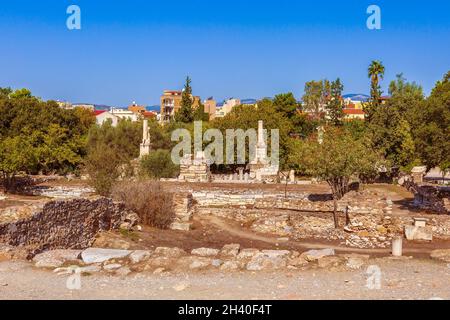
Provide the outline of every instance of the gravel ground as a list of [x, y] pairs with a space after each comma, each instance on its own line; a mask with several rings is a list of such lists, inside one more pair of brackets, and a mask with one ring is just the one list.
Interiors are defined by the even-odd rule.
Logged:
[[379, 266], [381, 270], [381, 290], [371, 290], [366, 287], [368, 276], [365, 269], [354, 271], [333, 271], [321, 269], [302, 271], [221, 273], [211, 271], [199, 273], [154, 275], [150, 274], [132, 274], [124, 278], [102, 274], [81, 276], [81, 290], [69, 290], [66, 286], [67, 276], [55, 274], [49, 271], [35, 269], [31, 264], [24, 262], [0, 262], [0, 299], [168, 299], [282, 299], [393, 299], [430, 299], [435, 298], [450, 299], [450, 266], [428, 260], [392, 260], [385, 258], [371, 260], [371, 264]]

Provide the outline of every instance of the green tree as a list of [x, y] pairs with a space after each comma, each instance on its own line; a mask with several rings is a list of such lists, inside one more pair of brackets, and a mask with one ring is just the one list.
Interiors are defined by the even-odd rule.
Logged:
[[337, 201], [341, 199], [349, 190], [349, 186], [352, 178], [357, 178], [363, 176], [373, 176], [377, 171], [380, 161], [379, 156], [368, 147], [364, 140], [355, 140], [349, 135], [345, 131], [330, 127], [328, 127], [325, 132], [322, 143], [318, 143], [317, 139], [297, 140], [292, 143], [291, 148], [289, 163], [297, 168], [300, 173], [306, 174], [327, 182], [331, 189], [334, 202], [334, 217], [335, 227], [338, 228], [339, 224], [337, 213]]
[[[21, 171], [31, 174], [40, 172], [45, 173], [65, 173], [76, 170], [82, 163], [82, 158], [86, 153], [86, 139], [87, 131], [94, 121], [93, 115], [84, 113], [74, 110], [65, 110], [61, 108], [53, 101], [44, 101], [33, 96], [29, 90], [25, 89], [13, 91], [9, 89], [2, 89], [0, 96], [0, 140], [18, 137], [26, 137], [28, 149], [38, 161], [29, 161], [27, 167], [22, 167]], [[18, 143], [13, 145], [19, 147]]]
[[18, 135], [20, 136], [10, 137], [0, 139], [0, 167], [1, 181], [6, 192], [14, 190], [16, 176], [22, 171], [26, 171], [30, 167], [37, 163], [37, 159], [29, 137], [24, 135]]
[[179, 167], [172, 162], [171, 155], [170, 151], [166, 150], [157, 150], [150, 153], [150, 154], [142, 158], [140, 165], [141, 169], [141, 173], [146, 176], [157, 179], [164, 178], [172, 178], [176, 177], [179, 171]]
[[416, 147], [414, 141], [412, 127], [412, 122], [416, 116], [416, 114], [423, 104], [424, 99], [421, 87], [414, 83], [409, 83], [400, 73], [395, 81], [390, 82], [390, 90], [391, 98], [384, 104], [379, 105], [374, 111], [368, 124], [368, 132], [370, 133], [373, 146], [384, 154], [385, 158], [391, 161], [392, 165], [405, 169], [409, 167], [416, 159]]
[[442, 168], [448, 168], [450, 161], [450, 70], [442, 80], [437, 82], [431, 94], [425, 102], [418, 108], [414, 111], [416, 116], [413, 122], [413, 131], [417, 152], [423, 163], [430, 169], [438, 166]]
[[191, 79], [187, 76], [185, 85], [182, 94], [182, 98], [180, 106], [180, 109], [176, 112], [175, 116], [175, 120], [178, 122], [189, 123], [193, 121], [194, 119], [193, 100], [191, 83]]
[[330, 84], [328, 80], [321, 80], [319, 81], [310, 81], [305, 84], [304, 94], [302, 98], [303, 105], [302, 103], [303, 110], [307, 112], [312, 114], [314, 119], [317, 120], [321, 119], [327, 97], [330, 95]]
[[209, 114], [205, 112], [205, 108], [202, 102], [200, 100], [198, 103], [197, 109], [196, 107], [193, 113], [193, 120], [196, 121], [202, 121], [206, 122], [209, 121]]
[[299, 105], [293, 94], [294, 93], [288, 92], [290, 93], [280, 94], [276, 95], [273, 101], [273, 104], [275, 108], [275, 110], [288, 118], [292, 118], [297, 112]]
[[344, 102], [342, 96], [342, 94], [344, 87], [339, 78], [331, 83], [330, 88], [331, 95], [329, 97], [325, 108], [327, 109], [329, 118], [332, 124], [337, 125], [341, 125], [345, 115], [343, 110], [344, 108]]
[[371, 81], [371, 89], [370, 98], [369, 102], [364, 105], [364, 110], [366, 114], [366, 120], [370, 123], [372, 116], [377, 109], [380, 105], [380, 100], [382, 93], [381, 88], [379, 83], [384, 77], [385, 72], [385, 68], [381, 61], [375, 60], [370, 65], [368, 68], [368, 76]]
[[89, 183], [95, 190], [99, 194], [103, 196], [109, 196], [115, 183], [121, 174], [120, 167], [126, 162], [116, 150], [105, 144], [99, 144], [92, 148], [91, 148], [85, 160], [85, 166], [86, 170], [89, 175]]

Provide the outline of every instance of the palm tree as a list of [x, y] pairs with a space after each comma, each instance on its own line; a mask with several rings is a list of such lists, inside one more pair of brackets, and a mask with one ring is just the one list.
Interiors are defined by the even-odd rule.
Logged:
[[372, 86], [372, 88], [378, 88], [378, 84], [380, 79], [383, 80], [385, 72], [385, 68], [382, 63], [381, 61], [375, 60], [373, 60], [368, 69], [368, 76], [371, 80]]
[[374, 112], [378, 109], [379, 105], [380, 98], [382, 93], [379, 86], [379, 80], [384, 78], [385, 71], [385, 67], [383, 65], [381, 61], [373, 60], [368, 69], [368, 76], [371, 80], [371, 98], [369, 102], [363, 106], [366, 113], [366, 119], [369, 123], [373, 116]]

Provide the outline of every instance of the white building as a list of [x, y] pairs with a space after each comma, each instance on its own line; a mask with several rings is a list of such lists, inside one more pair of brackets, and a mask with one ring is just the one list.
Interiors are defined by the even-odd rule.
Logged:
[[96, 119], [96, 123], [101, 126], [104, 123], [109, 120], [111, 121], [113, 127], [117, 126], [118, 122], [119, 122], [119, 118], [116, 116], [107, 111], [96, 111], [95, 113]]
[[139, 115], [131, 111], [125, 109], [117, 108], [111, 108], [109, 113], [119, 118], [120, 119], [126, 120], [137, 121], [139, 120]]

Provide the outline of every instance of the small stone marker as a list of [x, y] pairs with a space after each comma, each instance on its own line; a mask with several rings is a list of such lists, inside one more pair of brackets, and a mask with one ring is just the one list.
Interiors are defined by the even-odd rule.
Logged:
[[392, 255], [396, 257], [401, 257], [402, 255], [402, 246], [403, 238], [399, 236], [395, 237], [394, 237], [392, 241]]

